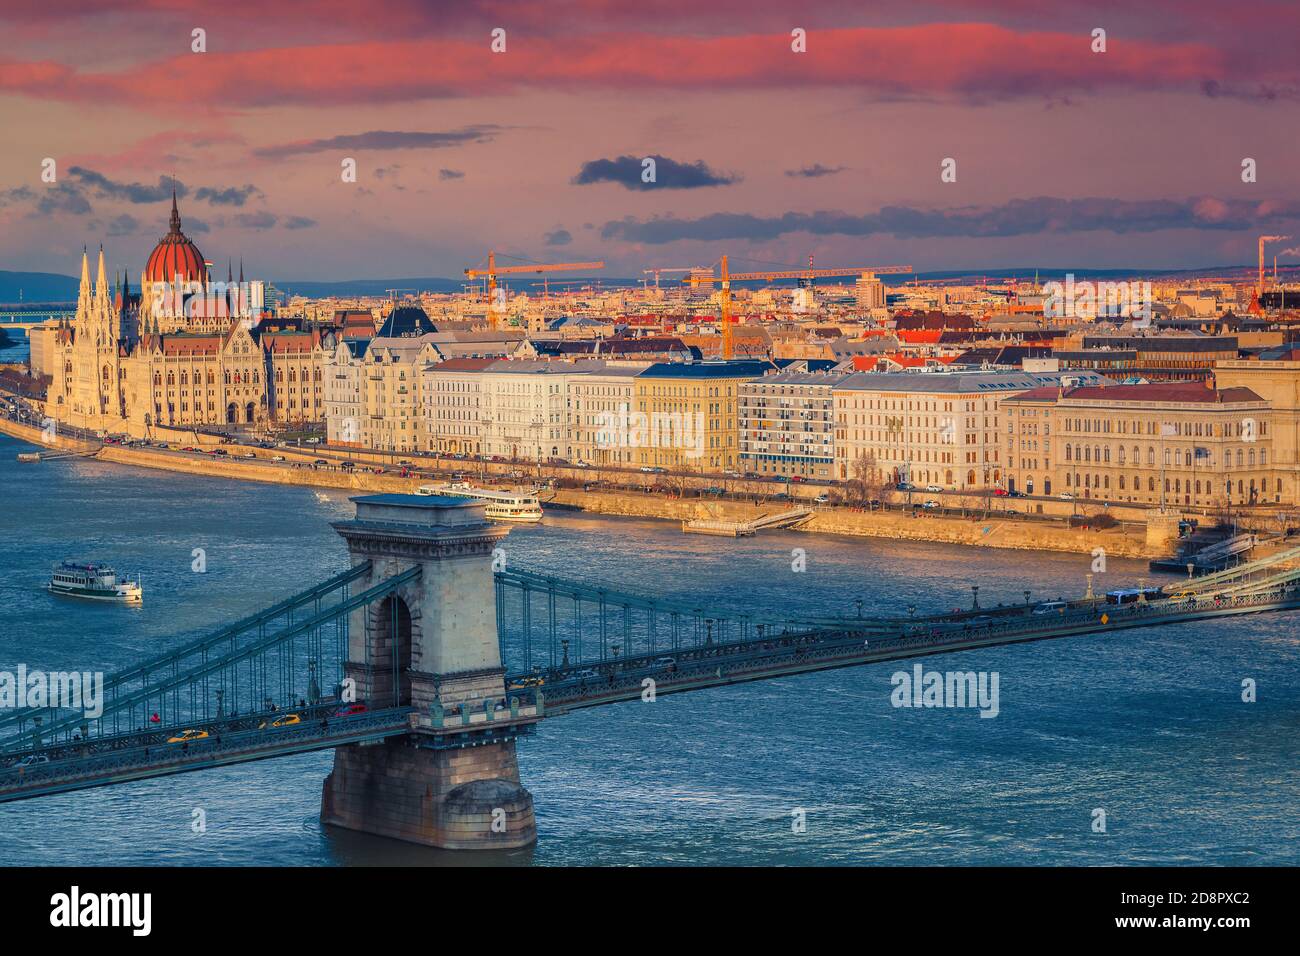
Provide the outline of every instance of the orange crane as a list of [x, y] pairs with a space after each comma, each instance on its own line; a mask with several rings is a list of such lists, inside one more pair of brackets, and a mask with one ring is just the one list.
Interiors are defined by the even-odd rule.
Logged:
[[488, 312], [490, 328], [496, 329], [498, 324], [496, 302], [496, 276], [504, 274], [538, 274], [548, 272], [593, 269], [604, 268], [604, 261], [565, 263], [512, 265], [498, 267], [495, 262], [495, 252], [489, 250], [486, 269], [465, 269], [464, 274], [472, 280], [486, 275], [488, 282], [488, 291], [489, 307]]
[[843, 267], [826, 269], [812, 268], [797, 270], [771, 270], [743, 273], [729, 273], [727, 255], [722, 255], [720, 263], [720, 275], [715, 277], [710, 270], [695, 270], [683, 281], [693, 285], [704, 283], [720, 283], [720, 306], [723, 337], [723, 359], [734, 358], [733, 318], [730, 312], [730, 287], [732, 281], [792, 279], [804, 280], [825, 277], [859, 275], [865, 278], [879, 274], [891, 274], [912, 273], [912, 266]]

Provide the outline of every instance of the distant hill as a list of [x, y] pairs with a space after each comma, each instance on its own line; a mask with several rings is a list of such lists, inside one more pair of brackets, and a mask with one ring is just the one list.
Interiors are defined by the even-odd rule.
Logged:
[[16, 303], [20, 301], [34, 303], [77, 301], [79, 287], [79, 278], [50, 273], [30, 272], [17, 272], [0, 270], [0, 303]]

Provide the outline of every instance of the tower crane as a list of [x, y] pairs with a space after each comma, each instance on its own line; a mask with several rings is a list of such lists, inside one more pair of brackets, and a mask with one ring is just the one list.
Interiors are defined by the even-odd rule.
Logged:
[[489, 306], [488, 313], [490, 328], [495, 330], [498, 326], [496, 303], [496, 276], [504, 274], [537, 274], [549, 272], [594, 269], [604, 268], [604, 261], [542, 264], [528, 264], [501, 266], [496, 265], [494, 251], [489, 251], [486, 269], [474, 268], [464, 269], [465, 276], [471, 279], [486, 276], [488, 283]]
[[759, 272], [729, 273], [728, 256], [722, 255], [720, 262], [720, 275], [714, 276], [711, 270], [693, 270], [684, 281], [694, 286], [703, 283], [719, 283], [721, 320], [723, 335], [723, 359], [731, 359], [734, 355], [733, 320], [730, 311], [730, 290], [732, 281], [792, 279], [805, 280], [824, 277], [856, 275], [866, 278], [879, 274], [892, 274], [911, 273], [913, 268], [909, 265], [827, 268], [813, 268], [794, 270], [768, 270]]
[[643, 275], [654, 274], [656, 290], [660, 287], [659, 278], [661, 274], [676, 273], [689, 273], [697, 270], [699, 267], [674, 267], [670, 268], [655, 268], [643, 270]]

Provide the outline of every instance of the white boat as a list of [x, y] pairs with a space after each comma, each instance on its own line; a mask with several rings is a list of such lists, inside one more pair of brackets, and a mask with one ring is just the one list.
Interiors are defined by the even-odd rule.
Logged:
[[47, 589], [53, 594], [64, 596], [126, 604], [142, 604], [142, 589], [139, 582], [119, 581], [115, 571], [110, 567], [103, 565], [62, 562], [55, 565]]
[[467, 483], [459, 482], [445, 485], [422, 485], [416, 490], [419, 495], [458, 497], [481, 501], [486, 505], [485, 514], [490, 520], [521, 523], [536, 523], [542, 521], [543, 513], [539, 500], [534, 493], [501, 491], [474, 488]]

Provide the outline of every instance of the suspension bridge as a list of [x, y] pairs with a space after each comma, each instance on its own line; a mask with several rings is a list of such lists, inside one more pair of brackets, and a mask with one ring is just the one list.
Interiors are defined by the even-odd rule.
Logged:
[[1075, 601], [978, 608], [934, 616], [790, 618], [749, 609], [705, 608], [509, 566], [499, 545], [509, 530], [487, 521], [478, 502], [439, 496], [375, 495], [355, 498], [356, 517], [332, 525], [348, 544], [350, 568], [270, 607], [105, 677], [93, 711], [68, 699], [77, 674], [49, 674], [47, 698], [0, 714], [0, 803], [312, 751], [334, 749], [334, 765], [322, 791], [322, 820], [331, 824], [445, 848], [515, 847], [535, 840], [532, 796], [520, 783], [515, 746], [543, 720], [577, 709], [825, 669], [1037, 640], [1300, 608], [1300, 547], [1221, 572], [1137, 593], [1133, 602], [1119, 604], [1090, 594]]

